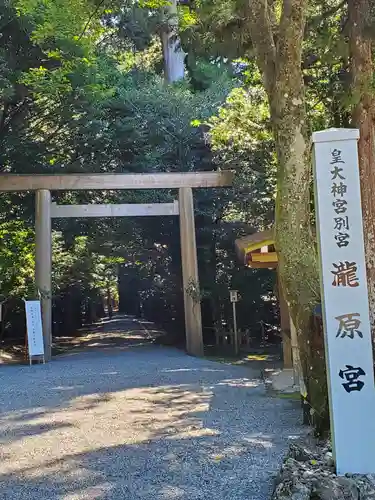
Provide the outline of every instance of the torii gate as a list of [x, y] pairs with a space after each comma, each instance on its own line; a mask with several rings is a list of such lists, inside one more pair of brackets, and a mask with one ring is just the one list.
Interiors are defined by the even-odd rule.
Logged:
[[[20, 174], [0, 174], [0, 192], [36, 191], [35, 216], [35, 230], [36, 234], [35, 253], [36, 266], [35, 277], [37, 288], [42, 291], [42, 319], [46, 361], [51, 359], [52, 337], [52, 313], [51, 290], [52, 256], [51, 233], [51, 219], [61, 217], [97, 217], [120, 216], [169, 215], [179, 215], [184, 305], [186, 337], [186, 348], [189, 353], [198, 356], [203, 354], [203, 343], [201, 313], [200, 305], [188, 291], [192, 282], [199, 287], [192, 188], [207, 188], [231, 186], [234, 173], [229, 171], [216, 172], [167, 173], [147, 174], [43, 174], [28, 175]], [[122, 190], [124, 189], [178, 189], [178, 202], [153, 204], [91, 205], [57, 205], [51, 202], [51, 191], [84, 190]]]

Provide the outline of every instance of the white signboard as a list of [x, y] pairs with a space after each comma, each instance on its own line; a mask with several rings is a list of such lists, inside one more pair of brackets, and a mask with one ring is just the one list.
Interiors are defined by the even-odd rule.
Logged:
[[26, 317], [27, 333], [29, 354], [30, 358], [33, 356], [44, 356], [44, 347], [42, 326], [41, 311], [41, 307], [39, 299], [34, 301], [25, 301]]
[[230, 301], [233, 302], [238, 302], [239, 298], [238, 294], [238, 290], [230, 290]]
[[348, 473], [375, 473], [375, 398], [374, 375], [365, 262], [357, 143], [359, 131], [350, 129], [331, 129], [313, 133], [314, 151], [315, 198], [320, 255], [320, 266], [322, 290], [322, 301], [331, 420], [331, 428], [337, 472], [341, 475]]

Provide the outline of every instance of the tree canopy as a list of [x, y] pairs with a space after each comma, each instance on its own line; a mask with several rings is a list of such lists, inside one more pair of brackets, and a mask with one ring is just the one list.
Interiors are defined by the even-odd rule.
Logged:
[[[233, 242], [236, 236], [271, 224], [273, 216], [275, 165], [265, 97], [260, 87], [253, 90], [244, 86], [246, 75], [235, 71], [231, 62], [215, 62], [212, 58], [199, 56], [189, 64], [185, 80], [168, 86], [164, 83], [160, 34], [166, 21], [163, 2], [133, 4], [62, 0], [45, 2], [22, 0], [1, 6], [2, 29], [0, 77], [2, 82], [0, 131], [2, 172], [27, 173], [62, 172], [160, 172], [212, 170], [220, 168], [236, 169], [238, 173], [235, 190], [202, 190], [196, 193], [197, 235], [207, 331], [215, 324], [231, 322], [227, 288], [236, 282], [243, 294], [242, 328], [248, 328], [249, 321], [244, 311], [253, 309], [253, 324], [260, 332], [259, 320], [274, 322], [275, 302], [267, 300], [273, 289], [272, 274], [265, 271], [265, 281], [255, 272], [242, 270], [236, 259]], [[183, 323], [178, 223], [171, 219], [113, 220], [59, 220], [54, 223], [53, 285], [55, 332], [77, 328], [85, 318], [80, 311], [89, 297], [94, 303], [107, 295], [108, 284], [115, 293], [118, 268], [123, 275], [135, 273], [139, 282], [139, 297], [148, 316], [171, 325]], [[33, 195], [3, 195], [0, 206], [5, 241], [12, 238], [0, 251], [2, 293], [5, 298], [21, 298], [34, 294]], [[112, 192], [57, 193], [54, 200], [63, 203], [86, 202], [130, 203], [172, 201], [176, 193], [165, 191]], [[78, 303], [75, 324], [59, 325], [65, 316], [58, 312], [66, 301]], [[190, 30], [195, 17], [188, 6], [180, 6], [179, 18], [182, 31]], [[9, 265], [10, 244], [20, 258]], [[253, 294], [247, 290], [246, 281], [253, 276], [255, 287]], [[12, 316], [8, 315], [7, 330], [11, 334]], [[9, 223], [10, 212], [17, 222]], [[241, 119], [244, 107], [248, 116]], [[21, 267], [23, 279], [16, 273]]]

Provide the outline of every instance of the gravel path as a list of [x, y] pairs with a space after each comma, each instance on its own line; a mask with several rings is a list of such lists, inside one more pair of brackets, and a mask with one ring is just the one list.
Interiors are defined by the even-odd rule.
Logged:
[[187, 356], [177, 350], [154, 346], [136, 348], [72, 353], [59, 357], [47, 365], [0, 367], [0, 499], [19, 500], [50, 499], [171, 500], [265, 500], [270, 498], [274, 478], [290, 440], [301, 434], [299, 404], [267, 396], [262, 383], [249, 368], [230, 366]]

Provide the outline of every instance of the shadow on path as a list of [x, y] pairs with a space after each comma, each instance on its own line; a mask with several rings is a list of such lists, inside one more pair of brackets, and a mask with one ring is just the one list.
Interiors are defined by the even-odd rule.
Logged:
[[295, 402], [268, 397], [261, 382], [251, 370], [190, 357], [176, 350], [150, 345], [142, 349], [119, 349], [103, 352], [89, 351], [68, 353], [45, 365], [8, 367], [0, 369], [1, 398], [0, 403], [0, 499], [23, 500], [35, 498], [73, 500], [79, 499], [146, 500], [268, 500], [273, 486], [273, 480], [290, 441], [301, 435], [299, 406]]

